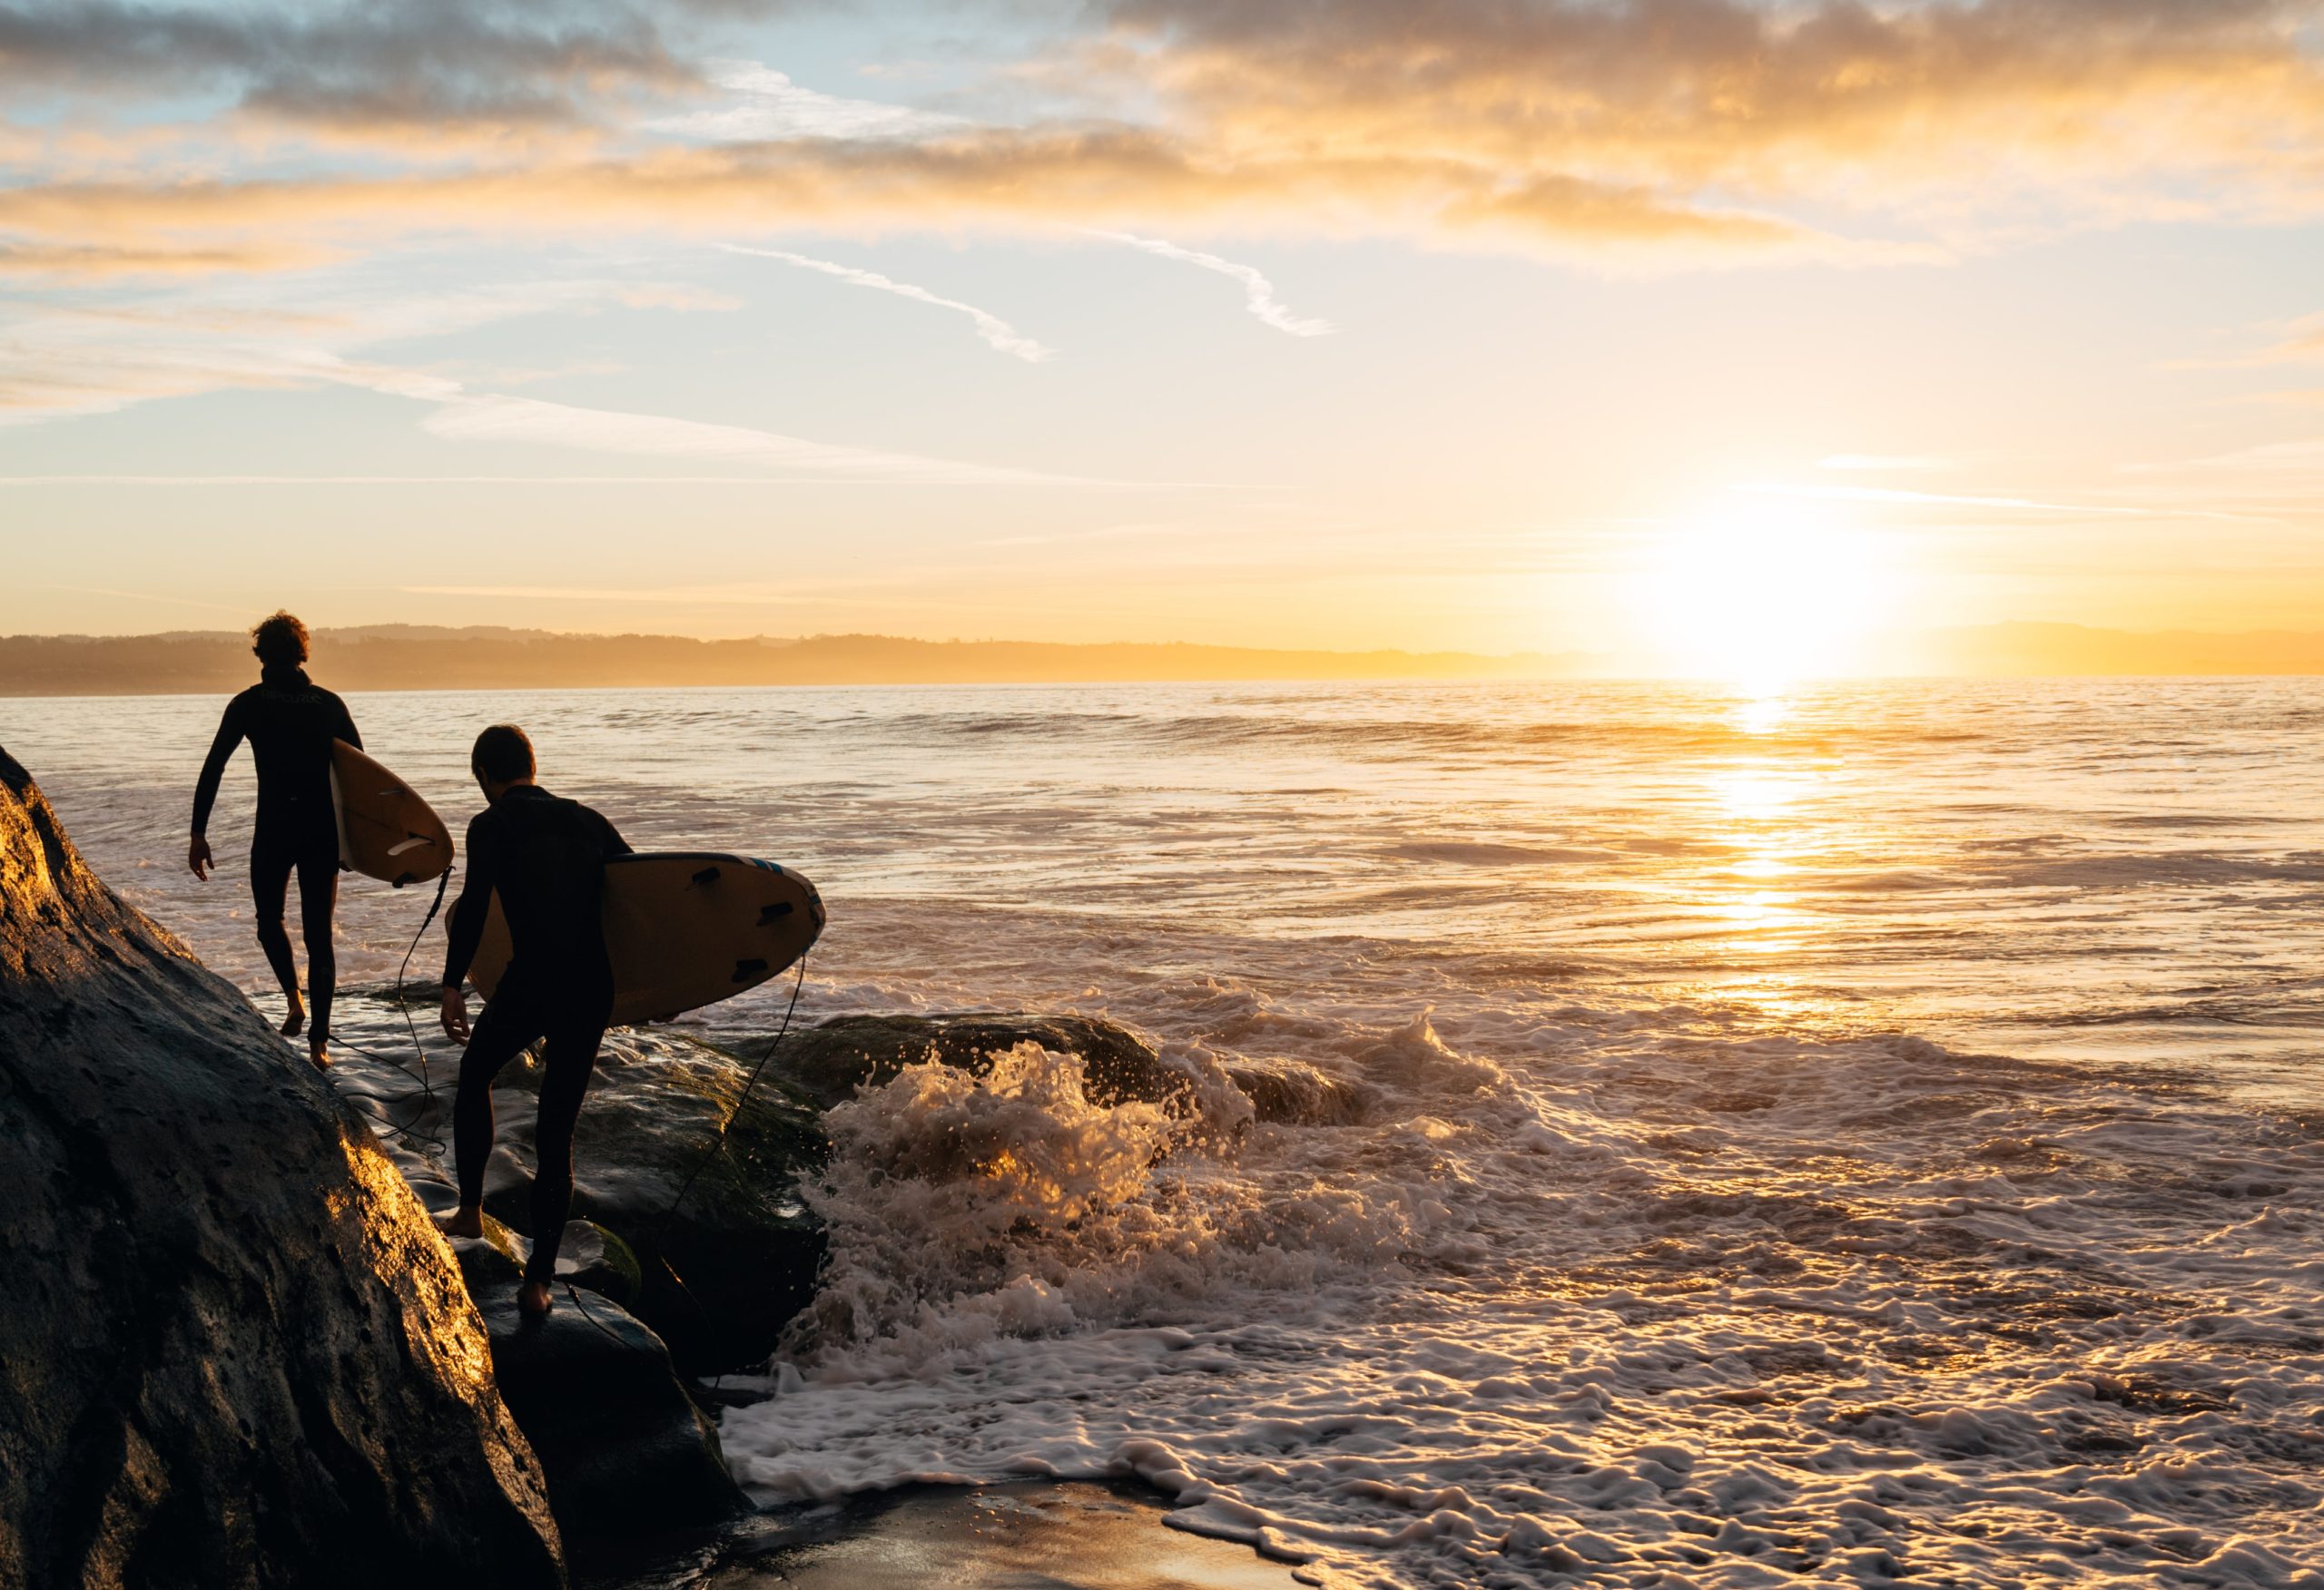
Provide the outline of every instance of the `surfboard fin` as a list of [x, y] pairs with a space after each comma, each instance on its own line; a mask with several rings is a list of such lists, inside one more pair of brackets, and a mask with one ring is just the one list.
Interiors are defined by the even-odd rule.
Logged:
[[737, 959], [732, 981], [739, 984], [763, 978], [770, 970], [768, 962], [762, 958]]
[[713, 866], [703, 869], [691, 876], [691, 884], [694, 886], [703, 886], [715, 881], [721, 875], [721, 870], [718, 867]]
[[763, 928], [773, 924], [779, 919], [791, 914], [793, 908], [793, 904], [787, 900], [769, 903], [763, 908], [756, 925]]

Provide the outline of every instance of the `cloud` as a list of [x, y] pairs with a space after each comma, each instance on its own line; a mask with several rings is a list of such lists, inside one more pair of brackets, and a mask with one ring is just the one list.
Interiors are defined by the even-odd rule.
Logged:
[[718, 246], [733, 253], [771, 259], [837, 278], [855, 285], [889, 292], [912, 300], [956, 311], [970, 318], [980, 338], [994, 349], [1029, 362], [1043, 362], [1053, 356], [1053, 350], [1019, 333], [1006, 321], [973, 305], [940, 297], [922, 288], [894, 280], [881, 274], [783, 250], [723, 243]]
[[1847, 454], [1837, 454], [1817, 460], [1817, 468], [1833, 471], [1889, 472], [1918, 472], [1948, 470], [1957, 466], [1953, 460], [1936, 456]]
[[2148, 509], [2049, 502], [2011, 496], [1987, 496], [1929, 493], [1901, 489], [1777, 483], [1750, 483], [1735, 486], [1734, 490], [1750, 495], [1770, 495], [1814, 500], [1968, 507], [2054, 514], [2148, 517]]
[[782, 72], [751, 61], [713, 61], [704, 70], [709, 83], [731, 96], [727, 104], [652, 120], [645, 124], [653, 130], [724, 142], [775, 141], [800, 138], [867, 140], [915, 138], [952, 131], [969, 125], [962, 118], [885, 103], [840, 97], [801, 86]]
[[86, 281], [124, 277], [175, 276], [282, 270], [311, 267], [330, 257], [323, 250], [294, 246], [271, 247], [265, 245], [196, 248], [131, 246], [84, 246], [64, 242], [21, 244], [0, 243], [0, 276], [33, 276]]
[[[1774, 201], [1812, 199], [1874, 211], [1920, 207], [1934, 194], [1989, 214], [2028, 192], [2096, 216], [2314, 209], [2317, 138], [2324, 124], [2314, 0], [1930, 0], [1874, 7], [1845, 0], [1773, 5], [1745, 0], [1334, 0], [1259, 6], [1231, 0], [1119, 0], [1111, 10], [1123, 75], [1155, 85], [1219, 142], [1245, 151], [1330, 151], [1346, 157], [1431, 151], [1491, 166], [1512, 190], [1534, 181], [1632, 182], [1674, 196], [1718, 189]], [[2206, 191], [2182, 185], [2191, 177], [2224, 180]]]
[[7, 97], [69, 93], [120, 96], [142, 86], [174, 97], [202, 90], [232, 93], [241, 110], [303, 123], [441, 129], [446, 123], [516, 124], [587, 121], [604, 101], [636, 91], [671, 92], [699, 82], [695, 73], [671, 50], [647, 7], [603, 3], [546, 8], [459, 0], [369, 0], [325, 7], [146, 5], [107, 0], [25, 0], [0, 6], [0, 76]]
[[1297, 318], [1274, 296], [1273, 284], [1256, 269], [1211, 254], [1187, 249], [1167, 241], [1125, 233], [1085, 229], [1091, 235], [1117, 241], [1157, 256], [1191, 264], [1228, 276], [1244, 285], [1248, 311], [1269, 326], [1296, 337], [1315, 337], [1334, 334], [1339, 329], [1326, 319]]
[[399, 586], [400, 591], [411, 594], [588, 602], [650, 602], [696, 604], [759, 606], [772, 604], [829, 605], [844, 600], [835, 596], [803, 593], [796, 589], [757, 583], [705, 586], [619, 587], [483, 584]]
[[1143, 222], [1158, 214], [1246, 227], [1281, 228], [1290, 218], [1327, 235], [1462, 233], [1503, 247], [1562, 247], [1591, 258], [1895, 260], [1896, 244], [1858, 242], [1776, 217], [1698, 208], [1644, 189], [1569, 181], [1507, 191], [1495, 172], [1463, 161], [1420, 157], [1226, 160], [1163, 131], [1125, 127], [990, 129], [913, 142], [808, 141], [666, 150], [622, 158], [542, 161], [465, 170], [216, 181], [74, 180], [0, 188], [0, 236], [125, 247], [290, 235], [375, 248], [410, 235], [569, 236], [874, 224], [913, 228]]
[[[267, 262], [275, 250], [379, 250], [419, 239], [861, 227], [1046, 229], [1060, 222], [1133, 234], [1256, 229], [1534, 252], [1619, 270], [1813, 260], [1861, 265], [1936, 260], [2067, 229], [2141, 219], [2271, 221], [2324, 212], [2324, 0], [1097, 0], [986, 79], [988, 102], [1043, 106], [1040, 117], [976, 122], [818, 91], [738, 54], [734, 4], [583, 0], [552, 8], [494, 0], [140, 6], [121, 0], [0, 0], [0, 101], [20, 105], [84, 95], [70, 137], [10, 129], [0, 244], [102, 272], [122, 259]], [[321, 139], [252, 159], [231, 142], [252, 118]]]
[[422, 421], [422, 429], [440, 438], [461, 442], [522, 443], [595, 452], [683, 460], [745, 464], [788, 476], [872, 483], [957, 486], [1095, 484], [1032, 471], [1002, 468], [811, 441], [750, 427], [566, 405], [537, 399], [489, 394], [427, 394], [409, 393], [441, 405]]

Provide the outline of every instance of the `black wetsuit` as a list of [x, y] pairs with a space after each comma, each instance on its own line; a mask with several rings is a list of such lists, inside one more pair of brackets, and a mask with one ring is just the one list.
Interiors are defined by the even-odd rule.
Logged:
[[490, 898], [497, 891], [512, 946], [512, 960], [478, 1020], [462, 1059], [455, 1112], [456, 1160], [463, 1207], [479, 1207], [494, 1128], [490, 1085], [508, 1060], [537, 1038], [546, 1037], [544, 1076], [539, 1092], [528, 1280], [549, 1283], [571, 1201], [573, 1133], [611, 1010], [614, 986], [601, 923], [604, 863], [631, 850], [607, 820], [589, 808], [520, 783], [468, 824], [466, 846], [468, 871], [454, 915], [443, 984], [459, 988], [478, 949]]
[[258, 779], [257, 815], [249, 862], [257, 937], [281, 986], [292, 991], [299, 982], [284, 918], [289, 878], [298, 874], [311, 1009], [310, 1042], [327, 1041], [336, 981], [332, 927], [340, 856], [338, 831], [330, 780], [331, 743], [337, 738], [360, 749], [361, 741], [346, 707], [337, 695], [312, 684], [302, 669], [268, 669], [260, 682], [231, 700], [199, 777], [191, 831], [204, 837], [226, 763], [243, 739], [251, 744]]

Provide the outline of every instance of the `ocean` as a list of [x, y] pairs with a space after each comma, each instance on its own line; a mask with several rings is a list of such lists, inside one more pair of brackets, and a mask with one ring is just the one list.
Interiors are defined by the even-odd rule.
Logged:
[[[1088, 1104], [1071, 1057], [1020, 1051], [983, 1087], [915, 1073], [832, 1113], [830, 1308], [722, 1422], [737, 1476], [768, 1506], [810, 1505], [910, 1482], [1050, 1477], [1143, 1479], [1176, 1502], [1171, 1525], [1253, 1544], [1315, 1585], [2324, 1585], [2324, 681], [1846, 682], [1761, 696], [1678, 684], [1216, 685], [382, 694], [350, 698], [369, 745], [460, 825], [478, 805], [465, 755], [477, 728], [511, 719], [533, 731], [548, 786], [601, 807], [638, 847], [736, 849], [798, 867], [820, 887], [832, 919], [806, 970], [799, 1016], [967, 1009], [1101, 1014], [1135, 1029], [1198, 1082], [1196, 1120]], [[31, 770], [99, 872], [273, 1013], [279, 1004], [247, 926], [248, 761], [231, 773], [212, 835], [227, 872], [203, 886], [182, 868], [190, 791], [220, 701], [0, 700], [0, 742]], [[340, 910], [341, 984], [373, 990], [394, 980], [428, 896], [350, 880]], [[630, 1045], [764, 1042], [791, 992], [788, 977]], [[1253, 1121], [1220, 1068], [1230, 1061], [1311, 1069], [1324, 1087], [1306, 1119]], [[912, 1174], [964, 1121], [1009, 1147], [1015, 1175], [939, 1183]], [[341, 1010], [350, 1041], [410, 1046], [398, 1014], [360, 996]], [[442, 937], [429, 930], [412, 977], [432, 981]]]

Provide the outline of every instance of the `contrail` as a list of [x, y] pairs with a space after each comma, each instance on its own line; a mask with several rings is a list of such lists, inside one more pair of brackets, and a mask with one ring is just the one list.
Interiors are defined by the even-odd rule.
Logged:
[[862, 286], [880, 290], [931, 305], [957, 311], [970, 317], [978, 335], [992, 348], [1029, 362], [1041, 362], [1052, 357], [1053, 350], [1025, 336], [1001, 319], [972, 305], [939, 296], [922, 288], [897, 281], [881, 274], [791, 252], [722, 243], [718, 247], [735, 253], [772, 259], [825, 274]]
[[1166, 240], [1084, 228], [1090, 235], [1122, 243], [1161, 257], [1189, 263], [1229, 276], [1244, 285], [1248, 310], [1268, 325], [1293, 336], [1314, 337], [1334, 334], [1339, 329], [1325, 319], [1299, 318], [1275, 297], [1273, 284], [1257, 269], [1204, 252], [1189, 250]]

